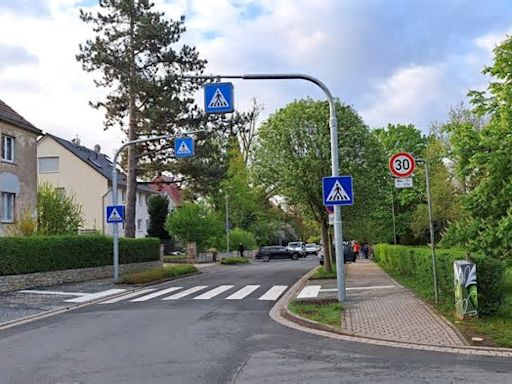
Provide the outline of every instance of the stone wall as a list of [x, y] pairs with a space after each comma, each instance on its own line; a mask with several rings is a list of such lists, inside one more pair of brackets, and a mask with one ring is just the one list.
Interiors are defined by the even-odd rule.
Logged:
[[[108, 266], [65, 270], [15, 275], [0, 276], [0, 293], [38, 287], [49, 286], [56, 284], [71, 282], [76, 282], [113, 277], [113, 265]], [[124, 273], [136, 272], [152, 268], [161, 267], [163, 262], [159, 261], [155, 261], [142, 263], [122, 264], [120, 266], [121, 275]]]

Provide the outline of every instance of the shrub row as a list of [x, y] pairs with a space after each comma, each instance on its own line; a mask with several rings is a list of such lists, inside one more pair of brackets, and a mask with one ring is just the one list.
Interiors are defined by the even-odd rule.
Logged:
[[[433, 282], [431, 249], [427, 247], [415, 247], [380, 244], [375, 247], [375, 258], [382, 267], [393, 274], [413, 279], [424, 295], [429, 298], [433, 298]], [[477, 272], [479, 307], [479, 313], [490, 315], [496, 313], [504, 299], [504, 286], [503, 282], [505, 266], [502, 262], [487, 256], [479, 255], [472, 255], [469, 259], [477, 265]], [[439, 294], [440, 299], [449, 302], [454, 300], [454, 282], [453, 261], [465, 259], [465, 252], [461, 249], [436, 249], [436, 266]]]
[[[21, 237], [0, 237], [0, 275], [27, 274], [25, 273], [41, 272], [111, 265], [113, 257], [112, 238], [98, 235], [69, 235], [65, 236], [43, 236]], [[133, 239], [121, 238], [119, 243], [120, 263], [123, 264], [154, 261], [159, 260], [159, 240], [153, 238]]]

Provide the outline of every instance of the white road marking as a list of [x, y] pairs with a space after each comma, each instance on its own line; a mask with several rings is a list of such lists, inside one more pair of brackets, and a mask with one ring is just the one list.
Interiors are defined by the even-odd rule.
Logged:
[[168, 288], [145, 296], [137, 298], [138, 299], [131, 300], [131, 302], [141, 302], [149, 300], [156, 297], [164, 295], [168, 293], [176, 291], [180, 289], [182, 289], [182, 287], [170, 287], [172, 288]]
[[[354, 290], [365, 290], [378, 289], [395, 288], [399, 288], [399, 286], [397, 285], [388, 285], [386, 286], [378, 286], [358, 287], [347, 287], [346, 289], [347, 291]], [[337, 290], [337, 288], [328, 288], [324, 289], [320, 289], [320, 292], [336, 292]]]
[[196, 286], [192, 288], [191, 288], [176, 294], [170, 296], [163, 299], [161, 300], [174, 300], [179, 299], [199, 291], [204, 289], [208, 287], [209, 286]]
[[204, 300], [210, 299], [234, 287], [234, 285], [222, 285], [218, 287], [202, 294], [196, 297], [193, 299]]
[[79, 296], [88, 295], [89, 293], [70, 292], [60, 291], [55, 291], [35, 290], [20, 290], [19, 293], [40, 294], [53, 295], [74, 296]]
[[67, 302], [80, 303], [109, 296], [118, 293], [124, 292], [127, 290], [125, 289], [110, 289], [108, 290], [95, 293], [87, 294], [86, 294], [80, 297], [72, 299], [64, 300]]
[[118, 302], [127, 299], [137, 296], [138, 296], [151, 292], [155, 290], [155, 288], [146, 288], [148, 289], [143, 289], [138, 291], [129, 293], [115, 298], [100, 302], [99, 304], [110, 304]]
[[321, 289], [321, 285], [310, 285], [303, 288], [297, 297], [298, 299], [305, 298], [313, 298], [317, 297]]
[[260, 287], [260, 285], [247, 285], [226, 298], [228, 300], [239, 300], [243, 299], [249, 295]]
[[286, 290], [288, 286], [284, 285], [275, 285], [259, 298], [258, 300], [275, 300]]

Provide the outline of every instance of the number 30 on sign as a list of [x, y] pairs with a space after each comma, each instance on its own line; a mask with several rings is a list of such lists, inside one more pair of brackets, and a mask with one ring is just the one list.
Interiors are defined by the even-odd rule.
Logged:
[[402, 178], [411, 176], [414, 171], [416, 165], [414, 159], [412, 155], [408, 153], [403, 152], [397, 153], [392, 156], [389, 161], [389, 168], [391, 172], [394, 176]]

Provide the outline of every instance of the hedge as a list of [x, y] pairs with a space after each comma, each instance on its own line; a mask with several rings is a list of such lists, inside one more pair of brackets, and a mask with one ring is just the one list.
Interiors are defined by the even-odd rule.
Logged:
[[[375, 247], [375, 258], [380, 265], [392, 274], [413, 279], [424, 295], [429, 298], [433, 298], [433, 285], [431, 249], [427, 247], [416, 247], [379, 244]], [[504, 279], [505, 265], [500, 261], [487, 256], [473, 255], [469, 257], [477, 266], [479, 313], [490, 315], [496, 313], [504, 298]], [[439, 294], [440, 299], [447, 302], [453, 302], [454, 298], [453, 273], [453, 261], [465, 259], [465, 252], [461, 249], [453, 248], [449, 249], [436, 249], [436, 266]]]
[[[63, 236], [0, 237], [0, 275], [8, 275], [61, 270], [111, 265], [113, 259], [112, 238], [99, 235], [66, 235]], [[159, 259], [159, 240], [152, 238], [130, 239], [121, 237], [119, 245], [121, 264], [155, 261]]]

